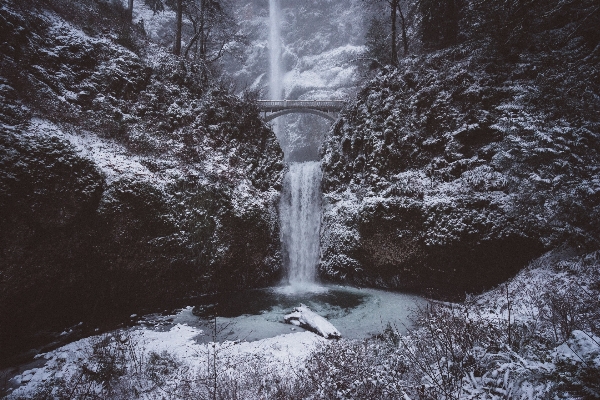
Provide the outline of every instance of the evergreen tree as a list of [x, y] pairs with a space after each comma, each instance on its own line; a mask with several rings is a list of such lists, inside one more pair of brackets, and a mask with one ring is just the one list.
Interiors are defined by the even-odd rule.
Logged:
[[388, 35], [388, 29], [386, 21], [376, 17], [370, 20], [366, 35], [366, 57], [372, 59], [374, 63], [378, 63], [382, 66], [391, 64], [391, 60], [389, 48]]
[[419, 3], [419, 11], [421, 18], [421, 39], [425, 48], [432, 49], [438, 49], [450, 46], [458, 42], [460, 12], [460, 8], [459, 0], [421, 0]]
[[378, 4], [385, 4], [384, 8], [379, 5], [372, 5], [378, 12], [383, 12], [385, 7], [385, 13], [389, 15], [389, 19], [378, 17], [374, 17], [370, 22], [366, 35], [367, 56], [382, 65], [388, 65], [397, 66], [399, 57], [398, 44], [398, 26], [401, 30], [401, 34], [403, 50], [403, 55], [407, 55], [409, 50], [408, 37], [408, 23], [405, 10], [403, 8], [410, 8], [413, 2], [408, 0], [379, 0]]

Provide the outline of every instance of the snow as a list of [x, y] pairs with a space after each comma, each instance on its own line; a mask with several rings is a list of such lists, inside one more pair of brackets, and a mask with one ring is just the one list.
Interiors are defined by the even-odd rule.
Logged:
[[[217, 348], [220, 357], [238, 360], [259, 356], [277, 369], [284, 371], [298, 367], [314, 349], [327, 341], [308, 332], [280, 335], [251, 342], [226, 341], [219, 343], [199, 343], [198, 336], [207, 337], [206, 332], [199, 328], [178, 323], [166, 331], [145, 328], [127, 331], [144, 354], [168, 352], [192, 367], [199, 368], [204, 361], [201, 356]], [[152, 172], [144, 165], [141, 157], [129, 154], [126, 148], [113, 141], [85, 133], [73, 134], [45, 120], [33, 119], [30, 128], [30, 134], [51, 135], [65, 139], [82, 155], [94, 161], [109, 182], [124, 177], [163, 182], [178, 173], [172, 170], [162, 174]], [[529, 268], [504, 287], [514, 300], [504, 300], [503, 286], [476, 299], [477, 305], [489, 311], [480, 315], [483, 320], [532, 322], [542, 312], [535, 300], [540, 288], [552, 281], [560, 288], [568, 288], [569, 275], [572, 271], [554, 271], [547, 268]], [[484, 189], [484, 197], [503, 207], [511, 198], [500, 191], [489, 193], [491, 189], [505, 187], [507, 177], [490, 168], [476, 167], [462, 174], [458, 182], [436, 182], [422, 171], [409, 171], [393, 177], [393, 185], [422, 194], [422, 207], [456, 207], [462, 193]], [[298, 88], [311, 91], [307, 96], [329, 98], [343, 92], [340, 88], [352, 81], [356, 69], [343, 64], [342, 58], [359, 54], [362, 50], [360, 46], [346, 45], [316, 55], [300, 58], [297, 65], [284, 77], [288, 93]], [[398, 199], [370, 191], [359, 195], [348, 189], [340, 195], [327, 194], [326, 218], [332, 218], [324, 238], [326, 246], [352, 246], [361, 240], [358, 230], [344, 225], [345, 221], [359, 216], [362, 210], [386, 205]], [[472, 396], [484, 396], [488, 389], [500, 395], [510, 395], [512, 375], [528, 370], [551, 371], [557, 367], [551, 363], [528, 360], [506, 349], [507, 361], [480, 377], [472, 373], [464, 377], [465, 391]], [[75, 342], [41, 356], [49, 362], [45, 367], [28, 370], [16, 378], [23, 386], [14, 393], [26, 393], [51, 378], [74, 374], [81, 361], [88, 355], [86, 350], [98, 336]], [[552, 353], [554, 362], [578, 363], [582, 360], [600, 367], [600, 338], [582, 330], [574, 330]], [[392, 312], [377, 314], [371, 306], [360, 308], [360, 315], [343, 316], [335, 323], [343, 332], [359, 325], [370, 327], [398, 315], [391, 306]], [[340, 337], [340, 333], [331, 323], [303, 305], [287, 316], [292, 321], [311, 326], [324, 337]], [[237, 212], [263, 206], [249, 180], [240, 178], [234, 186], [233, 206]], [[161, 27], [174, 18], [172, 12], [153, 15], [139, 0], [135, 2], [135, 19], [143, 22], [158, 41]], [[526, 121], [515, 121], [507, 117], [490, 126], [504, 133], [516, 130], [515, 124], [531, 127], [538, 141], [549, 144], [568, 128], [554, 128], [554, 132], [540, 131]], [[428, 233], [427, 243], [435, 244], [437, 240], [448, 240], [454, 233], [468, 229], [461, 218], [447, 222], [454, 227], [452, 232], [433, 218], [430, 222], [435, 229]], [[230, 173], [226, 155], [208, 151], [202, 169], [221, 176]], [[55, 35], [66, 42], [89, 38], [82, 32], [61, 22], [54, 27]], [[505, 102], [494, 108], [508, 116], [523, 112], [524, 106], [519, 102]], [[523, 398], [530, 398], [546, 389], [526, 381], [521, 383]], [[508, 137], [516, 145], [526, 148], [531, 145], [518, 135]], [[529, 180], [551, 185], [551, 180], [532, 172]], [[466, 130], [478, 128], [472, 123], [447, 134], [449, 138]], [[78, 99], [78, 93], [67, 90], [63, 93], [62, 101]], [[552, 148], [539, 147], [530, 149], [534, 152], [560, 154]], [[530, 87], [514, 85], [512, 90], [524, 93], [531, 91]], [[181, 108], [174, 103], [168, 113], [180, 115]], [[492, 161], [497, 162], [500, 157], [512, 158], [511, 154], [498, 152]], [[466, 92], [480, 93], [480, 85], [471, 85]], [[252, 87], [258, 87], [265, 74], [255, 77]], [[598, 181], [596, 187], [587, 189], [590, 196], [598, 192]], [[278, 194], [272, 190], [267, 197], [272, 201]], [[439, 97], [445, 100], [450, 94], [444, 90]], [[262, 323], [259, 319], [246, 318], [256, 324]], [[379, 102], [377, 96], [373, 95], [372, 102]], [[336, 257], [347, 257], [336, 252]], [[341, 264], [351, 264], [351, 259]]]
[[[186, 307], [174, 315], [148, 315], [139, 317], [140, 326], [110, 333], [113, 337], [124, 339], [134, 349], [136, 360], [148, 360], [151, 354], [167, 354], [181, 363], [181, 367], [197, 374], [206, 370], [207, 355], [217, 354], [220, 365], [227, 366], [236, 365], [240, 367], [233, 374], [240, 373], [245, 368], [259, 368], [263, 371], [274, 371], [282, 376], [289, 376], [303, 367], [308, 357], [315, 351], [332, 343], [322, 336], [282, 323], [287, 311], [277, 306], [257, 315], [244, 315], [233, 318], [217, 318], [214, 327], [210, 321], [201, 321], [192, 313], [192, 307]], [[311, 307], [329, 318], [338, 328], [305, 306], [295, 308], [307, 324], [317, 327], [322, 335], [339, 338], [342, 334], [348, 339], [368, 339], [383, 330], [387, 322], [400, 321], [400, 327], [408, 324], [408, 314], [423, 301], [417, 297], [370, 289], [344, 288], [349, 292], [366, 296], [360, 304], [349, 310], [344, 310], [337, 306], [323, 306], [317, 309], [311, 302]], [[25, 371], [13, 379], [15, 383], [22, 385], [11, 394], [16, 397], [33, 393], [37, 387], [56, 378], [69, 379], [79, 372], [84, 364], [89, 369], [93, 366], [93, 346], [101, 341], [106, 335], [97, 335], [71, 343], [53, 351], [38, 355], [37, 358], [47, 363], [43, 366]], [[315, 294], [321, 295], [331, 290], [344, 290], [336, 286], [320, 288]], [[281, 294], [287, 293], [286, 287], [272, 289]], [[299, 295], [293, 292], [286, 295], [293, 296]], [[132, 360], [128, 368], [134, 368]], [[212, 333], [216, 327], [217, 337]]]
[[[193, 371], [202, 371], [206, 366], [206, 355], [215, 353], [225, 365], [234, 360], [238, 363], [258, 358], [262, 359], [263, 367], [278, 371], [283, 374], [290, 374], [292, 369], [298, 368], [310, 353], [320, 346], [326, 344], [326, 339], [309, 332], [302, 332], [282, 335], [253, 342], [225, 342], [200, 344], [194, 339], [205, 334], [202, 330], [178, 323], [168, 331], [162, 331], [144, 328], [121, 331], [119, 334], [135, 347], [137, 359], [148, 359], [151, 354], [169, 354]], [[43, 367], [28, 370], [13, 378], [13, 381], [22, 385], [11, 393], [11, 398], [32, 394], [39, 386], [56, 378], [68, 379], [75, 376], [84, 361], [90, 357], [90, 347], [102, 337], [96, 336], [74, 342], [55, 350], [38, 356], [48, 361]]]
[[556, 348], [553, 353], [555, 357], [556, 361], [569, 362], [569, 363], [573, 362], [586, 361], [600, 368], [600, 337], [579, 330], [575, 330], [571, 333], [571, 337], [567, 341]]
[[[174, 356], [189, 371], [202, 374], [211, 368], [207, 363], [207, 356], [216, 355], [224, 372], [234, 379], [248, 369], [291, 377], [302, 368], [313, 352], [335, 343], [309, 332], [288, 333], [253, 341], [225, 340], [217, 343], [211, 340], [210, 330], [192, 326], [194, 317], [190, 306], [174, 316], [164, 318], [173, 318], [172, 325], [165, 330], [163, 325], [116, 332], [116, 336], [127, 337], [130, 343], [134, 343], [140, 357], [147, 359], [152, 354], [168, 354]], [[491, 348], [475, 347], [469, 350], [484, 370], [471, 370], [459, 379], [462, 395], [466, 399], [475, 398], [498, 399], [512, 395], [516, 398], [539, 398], [550, 391], [557, 384], [547, 378], [561, 372], [561, 365], [585, 365], [600, 369], [600, 337], [576, 328], [565, 341], [547, 349], [548, 356], [530, 356], [522, 349], [516, 352], [506, 342], [499, 343]], [[569, 282], [580, 281], [581, 274], [597, 274], [596, 255], [575, 259], [570, 252], [559, 254], [555, 252], [544, 256], [503, 286], [467, 301], [469, 323], [491, 323], [501, 328], [509, 316], [514, 325], [539, 321], [531, 302], [540, 296], [540, 284], [552, 285], [556, 293], [569, 290]], [[323, 334], [328, 331], [346, 332], [349, 327], [357, 326], [363, 329], [372, 325], [377, 333], [382, 331], [384, 322], [391, 321], [404, 306], [394, 302], [394, 296], [400, 301], [398, 294], [369, 290], [364, 291], [376, 294], [347, 315], [332, 319], [337, 326], [345, 328], [339, 331], [331, 324], [303, 305], [287, 316], [315, 327]], [[25, 371], [14, 379], [22, 385], [11, 396], [31, 394], [38, 386], [55, 378], [73, 376], [89, 356], [89, 348], [101, 337], [92, 337], [75, 342], [38, 357], [48, 360], [45, 366]], [[442, 360], [432, 367], [432, 375], [424, 377], [422, 384], [428, 387], [434, 385], [435, 374], [443, 374], [446, 362]], [[244, 317], [253, 324], [262, 325], [265, 315]], [[408, 344], [421, 335], [428, 337], [426, 332], [412, 331]], [[461, 315], [463, 305], [444, 304], [457, 310], [455, 316]], [[225, 323], [226, 330], [235, 319], [220, 319], [219, 324]], [[338, 342], [342, 347], [351, 343], [347, 338]], [[512, 302], [507, 303], [506, 289]], [[208, 339], [208, 343], [203, 343], [201, 338]], [[594, 279], [582, 279], [587, 283]]]
[[312, 90], [319, 89], [329, 89], [320, 95], [324, 99], [331, 99], [331, 91], [340, 88], [345, 88], [352, 85], [357, 76], [356, 67], [348, 63], [351, 58], [355, 58], [364, 51], [364, 47], [349, 45], [349, 44], [325, 52], [318, 55], [312, 56], [304, 57], [298, 61], [298, 66], [285, 74], [284, 83], [287, 93], [298, 90], [299, 88]]
[[227, 342], [223, 346], [228, 346], [225, 353], [229, 357], [259, 354], [266, 358], [271, 365], [276, 365], [279, 370], [286, 372], [301, 365], [308, 355], [318, 347], [326, 343], [326, 340], [321, 337], [309, 332], [296, 332], [254, 342], [243, 342], [237, 343]]
[[[133, 21], [138, 24], [143, 24], [144, 29], [152, 41], [164, 45], [168, 44], [170, 41], [174, 40], [174, 35], [167, 27], [173, 25], [176, 18], [176, 14], [172, 9], [167, 8], [162, 12], [155, 13], [147, 6], [143, 0], [134, 0]], [[123, 5], [127, 7], [127, 1], [123, 1]]]
[[[154, 157], [150, 158], [133, 154], [123, 145], [113, 140], [100, 137], [92, 133], [81, 130], [75, 133], [45, 119], [33, 118], [24, 134], [27, 135], [56, 137], [69, 142], [81, 157], [91, 160], [102, 173], [108, 186], [122, 178], [148, 182], [159, 189], [163, 189], [184, 175], [199, 177], [201, 182], [205, 182], [204, 174], [215, 174], [234, 183], [234, 195], [232, 199], [235, 211], [240, 215], [250, 208], [265, 207], [266, 203], [274, 201], [279, 194], [272, 189], [265, 193], [258, 191], [241, 169], [233, 169], [228, 162], [229, 157], [209, 147], [204, 148], [205, 157], [200, 164], [192, 165], [179, 162], [168, 154], [162, 157]], [[147, 166], [149, 160], [154, 165], [160, 165], [159, 169], [153, 173]], [[132, 132], [130, 137], [134, 138], [137, 132]]]
[[102, 172], [108, 184], [124, 177], [130, 177], [145, 180], [151, 180], [156, 182], [163, 181], [162, 177], [149, 171], [141, 162], [141, 157], [129, 155], [126, 149], [121, 145], [115, 142], [101, 138], [93, 134], [87, 133], [74, 134], [69, 132], [65, 132], [58, 126], [46, 120], [35, 118], [30, 121], [29, 131], [32, 135], [45, 135], [52, 136], [67, 140], [81, 156], [92, 160]]
[[300, 306], [295, 308], [293, 312], [284, 317], [285, 321], [292, 324], [300, 326], [317, 333], [327, 339], [336, 339], [341, 338], [340, 332], [328, 321], [311, 310], [303, 304]]

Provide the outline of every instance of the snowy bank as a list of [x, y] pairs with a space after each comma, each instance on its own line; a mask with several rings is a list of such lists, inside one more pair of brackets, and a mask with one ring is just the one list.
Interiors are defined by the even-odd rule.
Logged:
[[[21, 385], [9, 395], [8, 399], [26, 398], [49, 391], [56, 396], [63, 388], [82, 395], [84, 391], [102, 396], [111, 395], [110, 390], [121, 392], [131, 390], [138, 393], [139, 398], [149, 399], [165, 391], [178, 392], [184, 380], [190, 382], [189, 393], [201, 394], [206, 389], [206, 382], [212, 380], [220, 385], [228, 385], [230, 379], [242, 381], [249, 379], [250, 372], [260, 370], [280, 375], [282, 380], [300, 367], [316, 348], [326, 343], [325, 339], [309, 332], [293, 333], [253, 342], [231, 342], [199, 344], [194, 338], [206, 334], [199, 329], [179, 324], [165, 332], [147, 329], [128, 330], [82, 339], [37, 357], [46, 360], [44, 367], [28, 370], [12, 379], [12, 384]], [[117, 381], [109, 391], [100, 377], [111, 373]], [[89, 388], [77, 383], [85, 381]]]

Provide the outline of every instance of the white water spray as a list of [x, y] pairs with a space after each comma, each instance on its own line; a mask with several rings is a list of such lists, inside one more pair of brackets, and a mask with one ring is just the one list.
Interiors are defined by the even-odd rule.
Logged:
[[269, 25], [270, 29], [269, 36], [270, 72], [269, 79], [269, 95], [271, 100], [279, 100], [283, 99], [283, 93], [281, 59], [282, 50], [281, 33], [281, 15], [280, 11], [279, 0], [269, 0]]
[[314, 161], [301, 163], [294, 163], [289, 166], [289, 171], [286, 176], [286, 181], [280, 206], [281, 232], [288, 281], [291, 286], [300, 288], [314, 285], [316, 277], [316, 268], [320, 258], [321, 193], [320, 187], [322, 174], [319, 161]]
[[[321, 190], [320, 192], [321, 176], [320, 163], [316, 161], [300, 163], [293, 163], [289, 165], [289, 171], [286, 176], [280, 206], [281, 236], [287, 280], [293, 291], [302, 290], [314, 290], [314, 285], [316, 278], [316, 268], [320, 258]], [[269, 0], [270, 26], [269, 42], [270, 60], [269, 95], [271, 100], [280, 100], [284, 98], [282, 64], [281, 66], [282, 49], [280, 0]], [[273, 127], [276, 134], [280, 136], [279, 126], [276, 122]], [[286, 153], [285, 141], [280, 137], [280, 142]]]

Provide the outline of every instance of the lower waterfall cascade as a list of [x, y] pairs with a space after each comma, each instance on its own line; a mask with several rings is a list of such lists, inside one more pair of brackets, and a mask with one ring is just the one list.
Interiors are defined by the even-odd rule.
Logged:
[[289, 164], [289, 170], [286, 176], [280, 207], [281, 234], [286, 272], [287, 283], [293, 287], [309, 286], [315, 284], [316, 278], [316, 269], [320, 259], [321, 194], [321, 184], [322, 172], [318, 161], [301, 162]]

